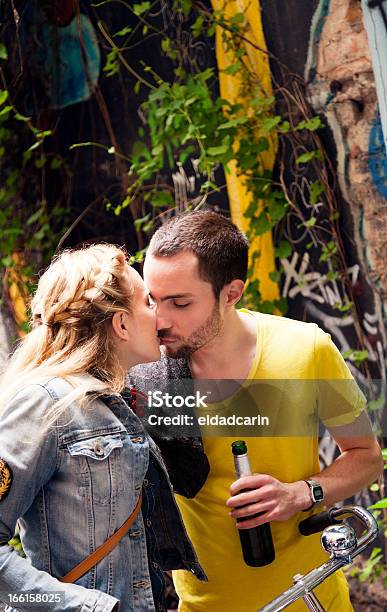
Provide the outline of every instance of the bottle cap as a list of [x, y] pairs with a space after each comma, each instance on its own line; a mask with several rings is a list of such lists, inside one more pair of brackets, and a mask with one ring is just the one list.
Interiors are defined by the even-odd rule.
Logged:
[[243, 440], [239, 440], [232, 443], [232, 451], [233, 455], [243, 455], [247, 453], [247, 449], [246, 442]]

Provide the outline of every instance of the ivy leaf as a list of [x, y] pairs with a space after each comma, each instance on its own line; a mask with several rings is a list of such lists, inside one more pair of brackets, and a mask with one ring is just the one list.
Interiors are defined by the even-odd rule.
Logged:
[[[343, 358], [348, 360], [354, 362], [356, 366], [358, 366], [363, 362], [368, 359], [369, 355], [368, 351], [366, 350], [362, 350], [362, 351], [350, 349], [351, 350], [345, 351], [342, 354]], [[351, 301], [349, 304], [353, 305], [352, 304]]]
[[114, 48], [107, 54], [106, 58], [106, 62], [104, 67], [103, 68], [103, 72], [105, 72], [107, 76], [107, 77], [111, 77], [119, 72], [119, 65], [118, 50]]
[[221, 146], [213, 147], [209, 147], [207, 150], [207, 154], [211, 156], [219, 156], [224, 154], [228, 152], [230, 147], [228, 146], [230, 145], [219, 145]]
[[277, 223], [283, 218], [286, 213], [287, 207], [287, 203], [284, 197], [282, 192], [278, 191], [274, 191], [268, 196], [269, 208], [269, 212], [272, 225]]
[[191, 146], [187, 146], [184, 150], [180, 152], [179, 157], [179, 162], [184, 165], [192, 154], [196, 151], [195, 150], [194, 146], [190, 145]]
[[281, 133], [288, 133], [290, 129], [290, 125], [289, 121], [286, 120], [282, 122], [280, 126], [279, 124], [279, 128], [278, 128]]
[[376, 483], [374, 483], [370, 485], [369, 488], [370, 491], [375, 492], [379, 491], [380, 488], [378, 484]]
[[287, 313], [288, 307], [287, 299], [284, 297], [281, 298], [277, 300], [274, 300], [274, 304], [277, 309], [284, 315]]
[[275, 256], [279, 258], [280, 259], [289, 258], [292, 253], [292, 248], [291, 244], [287, 241], [285, 240], [281, 240], [278, 246], [276, 247], [275, 252]]
[[271, 224], [268, 218], [266, 213], [262, 212], [259, 216], [259, 217], [251, 219], [251, 228], [255, 235], [261, 235], [265, 233], [269, 230], [271, 229]]
[[[348, 301], [343, 303], [337, 302], [334, 305], [333, 303], [333, 308], [335, 308], [339, 310], [341, 312], [347, 312], [352, 309], [353, 305], [354, 305], [352, 301]], [[355, 358], [353, 360], [356, 364], [356, 358]], [[356, 353], [358, 351], [353, 351], [353, 353]], [[351, 358], [349, 357], [348, 357], [349, 359]], [[368, 352], [367, 355], [368, 357]]]
[[133, 12], [137, 15], [135, 16], [140, 16], [142, 15], [149, 10], [151, 6], [151, 2], [147, 1], [138, 4], [134, 4], [133, 7]]
[[26, 222], [27, 226], [31, 225], [40, 219], [40, 218], [44, 212], [44, 209], [41, 207], [30, 216]]
[[262, 129], [267, 132], [269, 133], [270, 132], [282, 121], [282, 117], [279, 115], [276, 116], [267, 118], [263, 121], [262, 125]]
[[296, 164], [307, 163], [313, 159], [317, 159], [322, 160], [323, 158], [322, 154], [320, 150], [313, 150], [315, 151], [310, 151], [303, 154], [296, 159]]
[[229, 19], [232, 24], [236, 24], [243, 23], [245, 19], [244, 15], [242, 12], [238, 12], [240, 13], [237, 13]]
[[333, 241], [330, 241], [327, 245], [323, 245], [322, 250], [322, 252], [319, 258], [319, 262], [327, 261], [334, 255], [337, 253], [337, 247]]
[[141, 218], [135, 219], [134, 222], [134, 226], [136, 230], [136, 231], [140, 231], [143, 225], [147, 223], [150, 220], [151, 214], [152, 213], [148, 213], [148, 214]]
[[122, 37], [126, 35], [131, 33], [132, 32], [132, 28], [128, 26], [127, 26], [122, 29], [114, 34], [114, 36], [118, 36]]
[[38, 158], [35, 158], [35, 167], [39, 169], [43, 167], [45, 164], [47, 159], [46, 156], [42, 155]]
[[[326, 274], [326, 279], [330, 281], [334, 281], [338, 279], [340, 275], [339, 274], [337, 271], [333, 270], [329, 270]], [[313, 246], [313, 243], [312, 244]]]
[[244, 213], [244, 215], [246, 218], [250, 218], [254, 216], [257, 211], [257, 204], [253, 199]]
[[151, 196], [150, 201], [152, 206], [155, 207], [161, 207], [172, 206], [174, 202], [172, 195], [168, 192], [156, 192]]
[[0, 112], [0, 117], [7, 115], [12, 111], [13, 107], [9, 105], [8, 105], [4, 107], [3, 108]]
[[274, 310], [275, 310], [275, 306], [274, 302], [270, 301], [263, 301], [258, 305], [258, 309], [260, 313], [267, 314], [273, 314]]
[[179, 4], [181, 5], [181, 9], [183, 13], [186, 17], [188, 16], [191, 10], [192, 6], [192, 0], [180, 0]]
[[279, 271], [275, 270], [271, 272], [270, 271], [269, 277], [273, 282], [277, 283], [280, 281], [281, 277], [281, 275]]
[[325, 190], [325, 188], [321, 181], [317, 180], [310, 184], [310, 204], [315, 206], [317, 202], [319, 197]]
[[54, 157], [51, 162], [50, 167], [53, 170], [57, 169], [63, 165], [63, 161], [61, 158], [55, 157]]
[[12, 266], [13, 262], [12, 257], [9, 255], [7, 255], [7, 256], [1, 259], [1, 264], [6, 268], [8, 268]]
[[7, 100], [8, 96], [8, 91], [6, 90], [0, 90], [0, 106]]
[[240, 125], [246, 124], [248, 121], [248, 117], [241, 117], [233, 119], [232, 119], [218, 126], [218, 130], [222, 130], [239, 126]]
[[306, 221], [305, 221], [303, 225], [306, 227], [313, 227], [316, 223], [317, 220], [315, 216], [314, 218], [313, 216]]
[[0, 43], [0, 60], [7, 60], [8, 58], [8, 53], [6, 48], [4, 44], [2, 43]]
[[30, 120], [30, 117], [23, 115], [17, 112], [16, 112], [14, 116], [16, 120], [23, 121], [21, 122], [26, 122]]
[[308, 120], [304, 120], [302, 121], [297, 125], [295, 129], [298, 130], [306, 129], [310, 131], [314, 131], [318, 129], [323, 126], [323, 125], [319, 116], [316, 116]]
[[[367, 409], [370, 411], [376, 411], [381, 409], [385, 407], [386, 399], [383, 395], [378, 398], [374, 400], [369, 401], [367, 405]], [[386, 452], [387, 454], [387, 449], [384, 449]]]
[[247, 287], [247, 291], [250, 293], [257, 292], [255, 293], [259, 293], [260, 289], [259, 290], [260, 283], [259, 279], [255, 279], [255, 280], [249, 283]]
[[50, 229], [48, 224], [46, 223], [41, 227], [39, 231], [34, 234], [34, 238], [39, 242], [41, 242], [45, 236], [46, 232], [47, 234], [49, 230]]
[[242, 66], [240, 62], [236, 62], [235, 64], [232, 64], [228, 66], [228, 67], [224, 69], [224, 73], [233, 76], [239, 72], [241, 71]]
[[368, 509], [383, 509], [387, 508], [387, 498], [383, 498], [374, 504], [368, 507]]
[[201, 15], [199, 15], [191, 27], [191, 30], [195, 38], [196, 38], [202, 33], [204, 21], [204, 17]]

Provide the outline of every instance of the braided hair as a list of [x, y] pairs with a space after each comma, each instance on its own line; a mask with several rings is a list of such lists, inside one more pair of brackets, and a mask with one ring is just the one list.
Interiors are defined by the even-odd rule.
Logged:
[[[21, 341], [11, 359], [1, 382], [1, 405], [20, 388], [31, 382], [54, 376], [61, 376], [74, 384], [75, 388], [71, 401], [78, 400], [82, 402], [89, 394], [115, 393], [121, 391], [125, 384], [126, 373], [121, 367], [113, 349], [110, 321], [115, 312], [124, 311], [131, 315], [134, 289], [129, 280], [127, 256], [124, 250], [110, 244], [97, 244], [79, 249], [64, 251], [57, 256], [40, 278], [31, 303], [31, 331]], [[77, 389], [76, 377], [81, 374], [89, 374], [88, 382]]]

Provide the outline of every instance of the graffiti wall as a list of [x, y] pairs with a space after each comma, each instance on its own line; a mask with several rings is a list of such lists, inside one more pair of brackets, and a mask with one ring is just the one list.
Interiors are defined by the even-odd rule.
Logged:
[[[307, 97], [315, 112], [325, 119], [327, 127], [323, 139], [337, 177], [335, 192], [340, 218], [340, 232], [345, 250], [347, 280], [327, 277], [327, 270], [305, 247], [309, 238], [304, 228], [304, 236], [291, 225], [288, 235], [291, 242], [298, 245], [290, 260], [282, 260], [285, 275], [281, 293], [290, 299], [291, 314], [317, 321], [330, 333], [342, 351], [347, 352], [352, 348], [360, 348], [357, 326], [361, 328], [363, 349], [367, 350], [372, 373], [375, 378], [385, 378], [385, 339], [383, 306], [387, 290], [387, 280], [384, 262], [387, 252], [387, 227], [385, 219], [387, 176], [386, 171], [387, 163], [379, 114], [371, 56], [360, 2], [348, 0], [325, 0], [318, 2], [289, 1], [283, 11], [283, 3], [267, 0], [262, 3], [265, 32], [269, 48], [279, 60], [288, 61], [295, 72], [304, 77]], [[352, 301], [356, 303], [356, 313], [343, 312], [343, 305]], [[366, 374], [351, 361], [349, 366], [360, 379]], [[302, 177], [292, 172], [286, 177], [289, 182], [300, 183]], [[321, 198], [321, 211], [327, 203]], [[281, 77], [273, 61], [274, 72]]]

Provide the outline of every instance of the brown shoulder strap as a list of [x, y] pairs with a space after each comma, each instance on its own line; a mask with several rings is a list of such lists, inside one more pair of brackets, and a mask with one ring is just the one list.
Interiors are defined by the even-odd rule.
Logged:
[[87, 572], [103, 558], [112, 551], [129, 529], [135, 520], [141, 508], [142, 498], [142, 494], [140, 494], [138, 501], [132, 513], [119, 529], [91, 554], [66, 574], [60, 581], [67, 583], [73, 583]]

